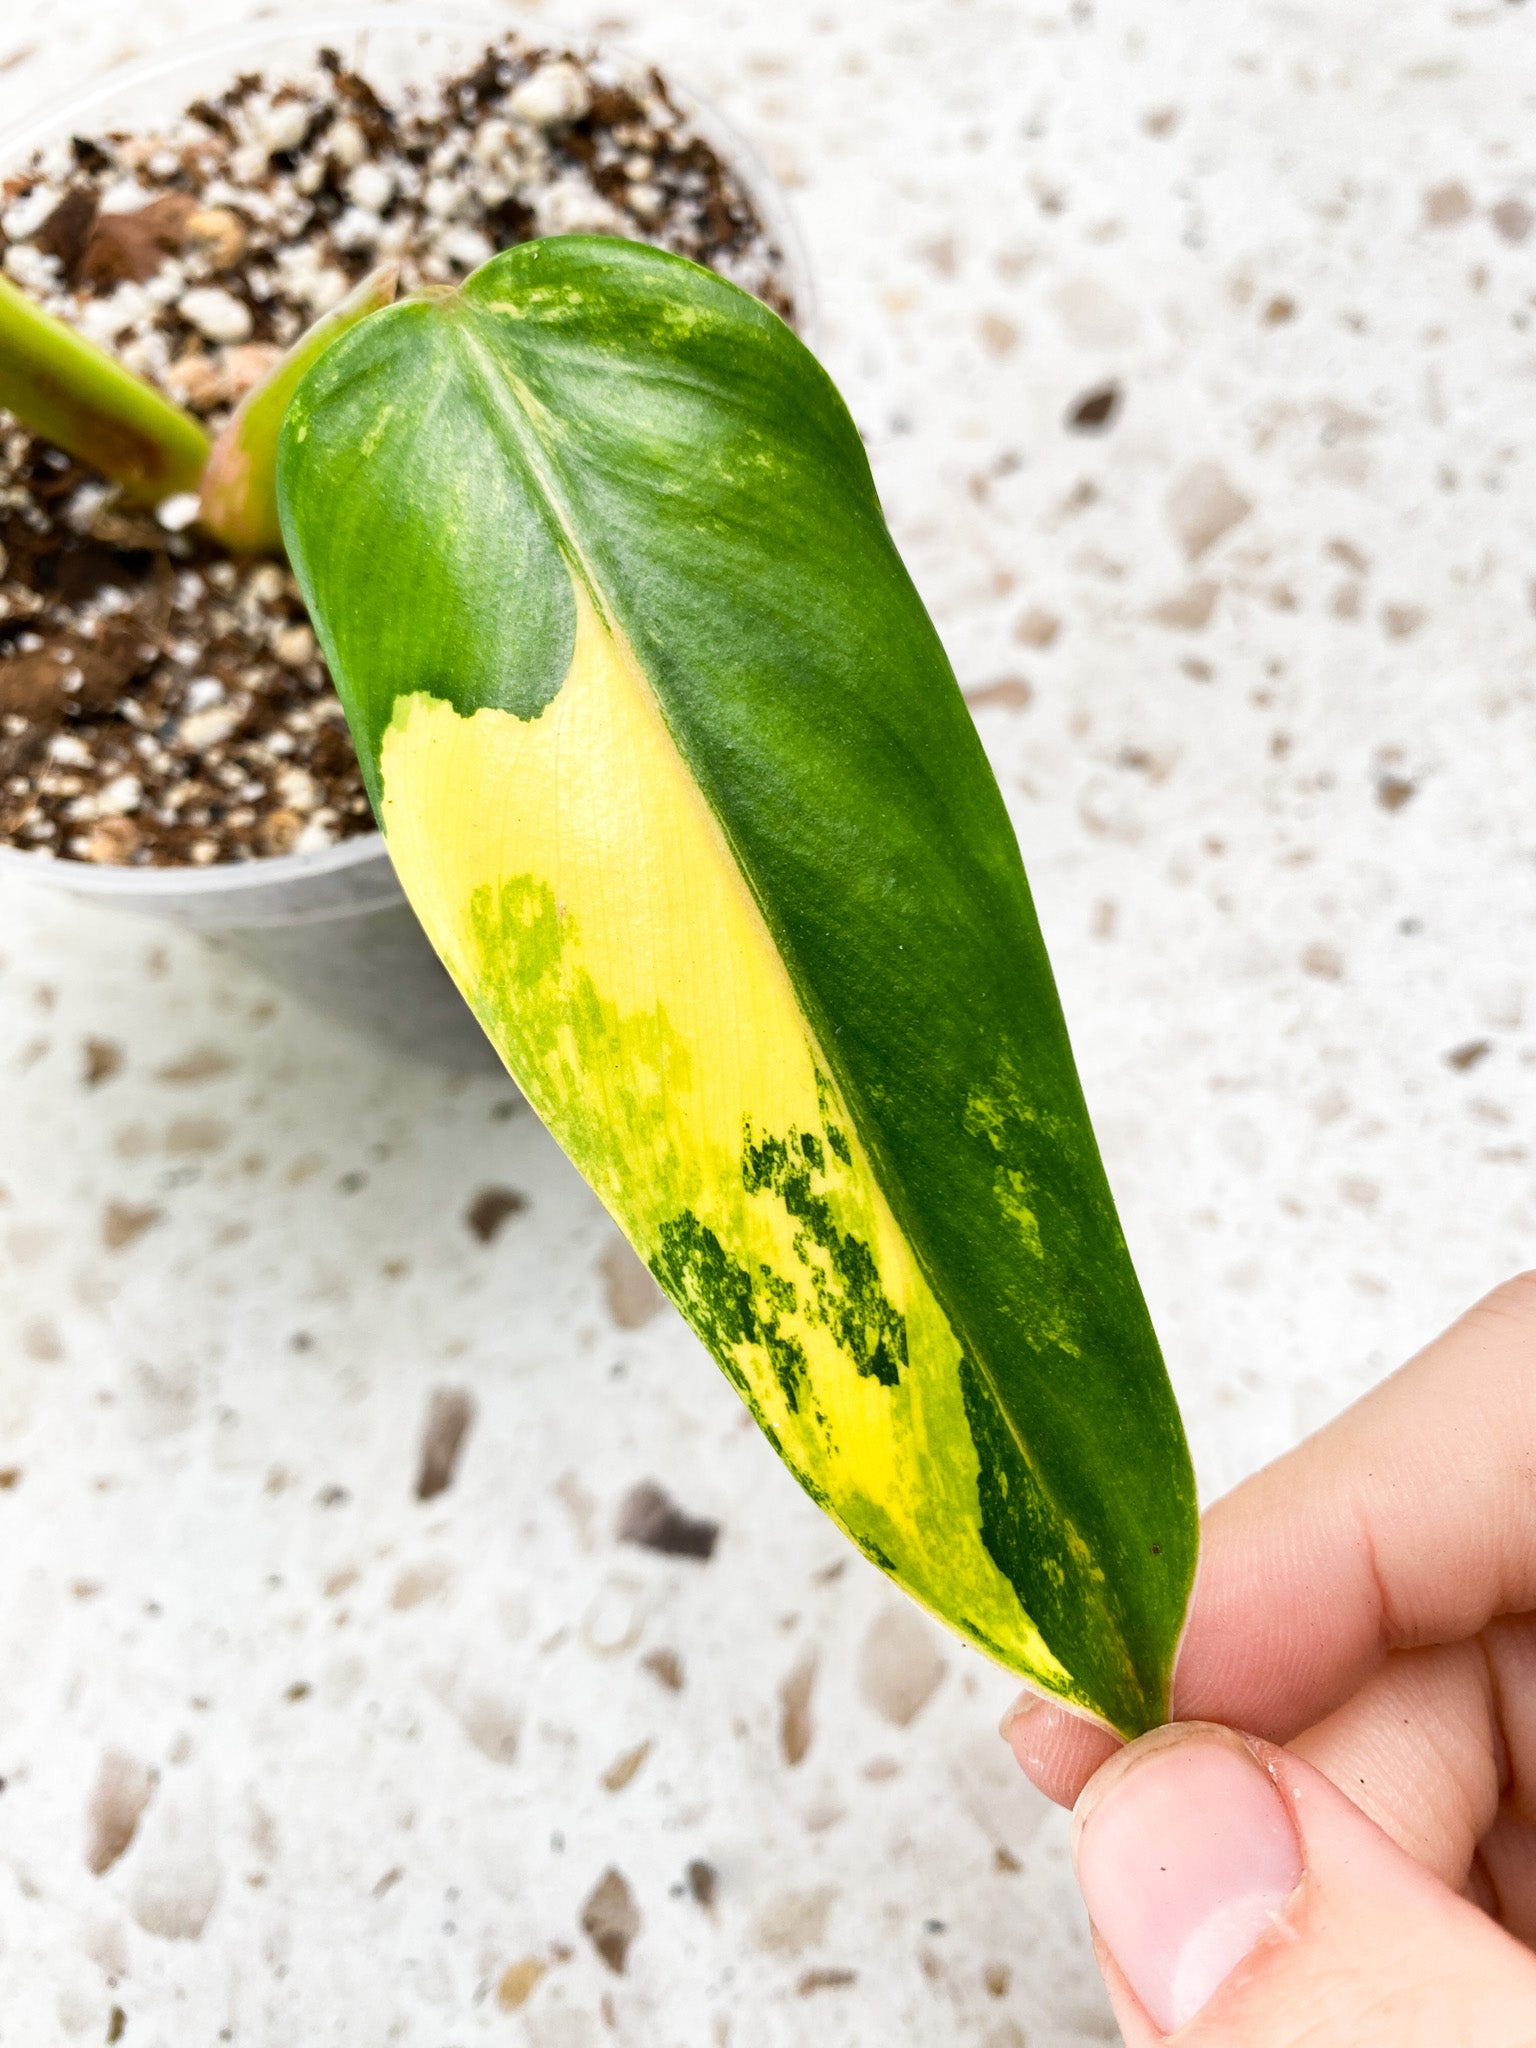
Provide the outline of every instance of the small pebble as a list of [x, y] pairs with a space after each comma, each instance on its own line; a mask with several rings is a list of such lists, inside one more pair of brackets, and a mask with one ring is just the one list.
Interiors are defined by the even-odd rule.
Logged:
[[247, 340], [252, 332], [252, 315], [248, 306], [220, 286], [193, 287], [181, 295], [177, 309], [210, 340], [230, 342]]
[[346, 252], [372, 249], [378, 247], [384, 224], [377, 213], [352, 204], [346, 208], [333, 227], [333, 238], [337, 247]]
[[274, 650], [278, 660], [288, 667], [299, 667], [313, 658], [316, 650], [315, 638], [311, 628], [302, 623], [285, 629], [275, 637]]
[[349, 282], [345, 272], [337, 268], [328, 267], [315, 273], [306, 284], [303, 294], [312, 315], [317, 318], [330, 311], [348, 294]]
[[375, 162], [361, 163], [347, 179], [347, 195], [354, 205], [374, 213], [380, 213], [394, 195], [396, 182], [394, 174], [383, 165]]
[[233, 734], [243, 715], [243, 707], [231, 704], [216, 704], [205, 710], [189, 713], [180, 719], [176, 732], [177, 744], [199, 753], [221, 743]]
[[115, 815], [98, 823], [81, 849], [84, 858], [95, 864], [123, 864], [131, 860], [138, 843], [137, 829], [129, 818]]
[[61, 195], [55, 187], [45, 182], [40, 182], [10, 206], [0, 218], [0, 225], [11, 242], [25, 240], [41, 227], [58, 205]]
[[197, 519], [201, 507], [199, 495], [193, 491], [173, 495], [161, 501], [156, 510], [156, 517], [160, 525], [170, 532], [177, 533], [184, 531]]
[[229, 161], [229, 167], [232, 178], [240, 185], [251, 186], [257, 185], [266, 171], [269, 152], [260, 141], [243, 145], [232, 152]]
[[367, 152], [366, 138], [356, 122], [345, 117], [333, 123], [325, 138], [326, 153], [335, 164], [344, 169], [354, 168], [360, 164]]
[[283, 769], [275, 779], [274, 786], [282, 805], [296, 813], [305, 814], [314, 812], [320, 805], [323, 793], [318, 782], [304, 767], [290, 766]]
[[438, 177], [430, 180], [423, 195], [423, 203], [428, 214], [436, 219], [445, 220], [452, 216], [459, 208], [463, 195], [460, 187], [451, 179]]
[[310, 110], [303, 100], [296, 98], [271, 106], [257, 123], [258, 137], [270, 153], [275, 154], [294, 149], [303, 139], [310, 122]]
[[514, 89], [507, 106], [514, 117], [539, 128], [547, 128], [579, 119], [589, 111], [592, 101], [590, 84], [582, 71], [570, 62], [558, 60], [543, 65]]
[[297, 853], [307, 853], [325, 850], [335, 843], [337, 835], [335, 813], [327, 809], [316, 813], [308, 820], [294, 842], [293, 851]]
[[495, 253], [489, 238], [478, 230], [467, 226], [455, 226], [447, 229], [440, 238], [440, 246], [443, 252], [453, 262], [467, 271], [475, 270]]
[[512, 130], [504, 120], [490, 119], [481, 124], [471, 144], [471, 154], [481, 162], [488, 164], [497, 162], [507, 153], [512, 137]]
[[131, 774], [122, 774], [111, 779], [100, 788], [95, 801], [98, 814], [103, 816], [128, 814], [138, 808], [143, 796], [143, 788], [138, 778]]
[[236, 262], [246, 246], [246, 231], [238, 215], [224, 207], [199, 208], [188, 218], [184, 232], [189, 243], [201, 247], [215, 268], [223, 270]]
[[58, 274], [58, 260], [38, 250], [31, 243], [15, 242], [5, 250], [4, 268], [13, 281], [28, 291], [45, 298], [52, 289]]

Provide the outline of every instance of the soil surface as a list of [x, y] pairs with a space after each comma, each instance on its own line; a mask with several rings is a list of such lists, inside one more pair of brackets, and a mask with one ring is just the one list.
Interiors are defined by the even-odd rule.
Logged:
[[[507, 37], [470, 71], [393, 104], [326, 50], [308, 76], [284, 82], [246, 74], [217, 99], [196, 101], [162, 133], [78, 137], [43, 154], [0, 185], [0, 262], [13, 282], [116, 354], [215, 430], [290, 344], [383, 259], [399, 261], [402, 291], [459, 281], [498, 250], [545, 233], [598, 232], [644, 239], [715, 267], [792, 319], [783, 261], [738, 182], [655, 74]], [[233, 562], [192, 530], [172, 530], [0, 411], [0, 842], [54, 856], [124, 865], [206, 865], [324, 847], [374, 827], [343, 717], [289, 570], [277, 562]]]

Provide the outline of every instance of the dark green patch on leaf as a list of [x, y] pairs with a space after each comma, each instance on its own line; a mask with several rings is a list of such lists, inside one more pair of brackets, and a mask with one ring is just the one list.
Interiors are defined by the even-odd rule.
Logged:
[[[682, 1309], [737, 1390], [746, 1395], [749, 1386], [734, 1356], [737, 1346], [758, 1344], [766, 1353], [791, 1412], [797, 1413], [806, 1360], [798, 1340], [780, 1333], [779, 1316], [784, 1310], [784, 1284], [764, 1265], [756, 1275], [724, 1249], [716, 1233], [689, 1211], [662, 1224], [659, 1249], [650, 1263], [656, 1279]], [[788, 1309], [793, 1310], [793, 1289], [789, 1287]]]
[[815, 1303], [806, 1310], [808, 1320], [824, 1324], [861, 1375], [873, 1377], [885, 1386], [897, 1386], [907, 1355], [905, 1322], [884, 1293], [873, 1256], [863, 1239], [838, 1229], [831, 1200], [812, 1188], [812, 1173], [824, 1169], [824, 1152], [815, 1135], [792, 1132], [787, 1140], [767, 1136], [755, 1142], [749, 1127], [744, 1138], [742, 1178], [747, 1194], [775, 1193], [798, 1226], [793, 1247], [807, 1273]]

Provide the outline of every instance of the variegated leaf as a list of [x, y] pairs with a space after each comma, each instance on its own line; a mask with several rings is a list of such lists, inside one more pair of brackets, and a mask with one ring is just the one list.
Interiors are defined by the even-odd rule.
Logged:
[[574, 237], [508, 251], [451, 296], [377, 313], [330, 348], [300, 388], [284, 430], [279, 477], [284, 534], [346, 707], [390, 852], [421, 921], [525, 1092], [698, 1332], [802, 1484], [882, 1568], [974, 1642], [1048, 1691], [1130, 1733], [1162, 1719], [1197, 1548], [1193, 1487], [1181, 1426], [1101, 1167], [1012, 828], [939, 642], [888, 536], [857, 433], [825, 373], [776, 317], [715, 275], [644, 247]]

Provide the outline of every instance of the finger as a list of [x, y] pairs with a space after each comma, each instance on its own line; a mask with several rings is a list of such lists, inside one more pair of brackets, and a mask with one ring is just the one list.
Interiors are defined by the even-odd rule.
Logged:
[[1530, 2048], [1536, 2001], [1536, 1959], [1413, 1861], [1327, 1780], [1300, 1759], [1205, 1724], [1162, 1729], [1112, 1759], [1087, 1789], [1074, 1816], [1074, 1858], [1127, 2048], [1152, 2048], [1170, 2033], [1186, 2048]]
[[1043, 1793], [1060, 1805], [1070, 1808], [1089, 1779], [1122, 1745], [1120, 1739], [1099, 1724], [1065, 1710], [1034, 1692], [1025, 1692], [1004, 1715], [1000, 1729], [1024, 1772]]
[[[1212, 1718], [1284, 1742], [1338, 1707], [1394, 1648], [1464, 1639], [1497, 1614], [1520, 1614], [1536, 1604], [1536, 1276], [1528, 1273], [1496, 1291], [1405, 1367], [1332, 1424], [1214, 1505], [1204, 1517], [1200, 1571], [1175, 1678], [1174, 1705], [1180, 1716]], [[1106, 1738], [1065, 1710], [1027, 1693], [1003, 1728], [1023, 1768], [1050, 1797], [1069, 1805], [1102, 1759]], [[1519, 1749], [1536, 1784], [1536, 1654], [1533, 1650]]]
[[1487, 1910], [1510, 1934], [1527, 1945], [1536, 1947], [1536, 1825], [1505, 1815], [1499, 1818], [1480, 1844], [1474, 1868], [1480, 1881], [1478, 1888]]
[[1489, 1664], [1493, 1705], [1504, 1753], [1505, 1809], [1522, 1821], [1536, 1825], [1536, 1613], [1496, 1620], [1483, 1632], [1482, 1641]]
[[[1481, 1843], [1502, 1822], [1523, 1831], [1536, 1821], [1536, 1616], [1499, 1620], [1470, 1642], [1394, 1654], [1345, 1705], [1287, 1745], [1326, 1775], [1415, 1859], [1454, 1888], [1467, 1887]], [[1509, 1862], [1496, 1905], [1476, 1882], [1470, 1894], [1522, 1937], [1536, 1906], [1536, 1870]], [[1520, 1887], [1530, 1878], [1529, 1898]]]
[[1477, 1634], [1492, 1618], [1536, 1608], [1536, 1275], [1527, 1274], [1489, 1296], [1414, 1360], [1321, 1432], [1219, 1502], [1205, 1519], [1203, 1568], [1174, 1690], [1179, 1714], [1217, 1718], [1284, 1742], [1341, 1704], [1391, 1650], [1459, 1640]]
[[1326, 1776], [1401, 1847], [1450, 1888], [1465, 1887], [1479, 1843], [1498, 1818], [1504, 1775], [1503, 1747], [1494, 1710], [1489, 1660], [1480, 1642], [1395, 1653], [1344, 1706], [1287, 1746]]
[[[1289, 1749], [1321, 1771], [1404, 1850], [1451, 1888], [1465, 1891], [1521, 1940], [1536, 1941], [1536, 1685], [1536, 1616], [1497, 1622], [1471, 1643], [1394, 1654], [1344, 1707], [1292, 1741]], [[1006, 1731], [1017, 1757], [1034, 1782], [1066, 1804], [1118, 1746], [1106, 1731], [1033, 1697]]]

